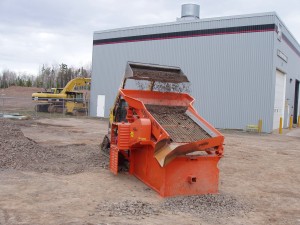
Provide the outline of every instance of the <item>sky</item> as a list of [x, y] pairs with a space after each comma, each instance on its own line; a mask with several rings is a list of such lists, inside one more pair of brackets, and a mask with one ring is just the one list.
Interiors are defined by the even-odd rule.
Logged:
[[0, 71], [7, 69], [18, 72], [24, 72], [32, 74], [38, 74], [39, 69], [43, 64], [48, 65], [55, 65], [64, 63], [70, 66], [80, 67], [91, 64], [92, 56], [92, 43], [94, 31], [142, 25], [177, 21], [175, 19], [181, 16], [181, 5], [188, 3], [200, 4], [200, 18], [208, 18], [276, 11], [295, 38], [300, 42], [300, 0], [224, 0], [220, 1], [212, 0], [157, 0], [153, 1], [139, 0], [112, 0], [108, 1], [102, 0], [0, 0]]

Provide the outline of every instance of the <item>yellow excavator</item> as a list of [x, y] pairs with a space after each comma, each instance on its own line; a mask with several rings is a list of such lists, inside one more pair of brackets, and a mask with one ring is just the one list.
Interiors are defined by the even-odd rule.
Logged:
[[74, 115], [85, 114], [88, 108], [88, 104], [87, 97], [84, 92], [76, 89], [83, 87], [89, 87], [91, 82], [91, 78], [86, 78], [78, 77], [69, 81], [64, 88], [51, 88], [51, 91], [38, 92], [32, 94], [32, 99], [36, 104], [34, 109], [38, 112], [44, 112], [55, 113], [53, 112], [62, 113], [69, 113]]

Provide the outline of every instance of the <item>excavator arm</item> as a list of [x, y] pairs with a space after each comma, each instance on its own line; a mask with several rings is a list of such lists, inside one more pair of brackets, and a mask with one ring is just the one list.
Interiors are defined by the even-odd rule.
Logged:
[[61, 93], [65, 93], [74, 91], [75, 87], [83, 87], [89, 85], [91, 82], [91, 78], [76, 78], [71, 80], [70, 80], [64, 88]]

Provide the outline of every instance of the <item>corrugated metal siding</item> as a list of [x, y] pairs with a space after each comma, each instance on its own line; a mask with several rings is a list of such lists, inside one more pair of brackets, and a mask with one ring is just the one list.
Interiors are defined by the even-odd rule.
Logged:
[[[275, 86], [275, 75], [276, 69], [280, 70], [286, 74], [286, 102], [284, 127], [288, 127], [289, 120], [289, 116], [294, 115], [294, 106], [295, 84], [296, 79], [300, 81], [300, 58], [299, 54], [300, 50], [300, 46], [281, 21], [277, 16], [276, 18], [276, 24], [282, 24], [282, 32], [285, 37], [280, 42], [277, 38], [277, 35], [274, 35], [274, 42], [275, 44], [273, 58], [274, 58], [273, 81], [272, 81]], [[277, 55], [277, 50], [279, 50], [288, 57], [288, 61], [286, 62]], [[287, 43], [289, 42], [293, 45], [295, 49]], [[289, 40], [287, 42], [285, 38]], [[292, 80], [290, 83], [290, 78]], [[298, 51], [298, 54], [295, 52]]]
[[[192, 95], [196, 98], [195, 107], [202, 116], [218, 128], [226, 128], [245, 129], [247, 124], [256, 124], [259, 119], [263, 119], [263, 131], [271, 132], [272, 126], [273, 101], [271, 101], [273, 88], [272, 77], [274, 46], [274, 32], [260, 32], [258, 33], [232, 34], [212, 36], [195, 37], [176, 39], [114, 44], [94, 46], [93, 51], [93, 80], [91, 94], [91, 115], [96, 116], [96, 103], [97, 95], [102, 94], [106, 95], [105, 116], [109, 115], [109, 109], [113, 103], [124, 72], [127, 61], [134, 61], [179, 66], [188, 76], [192, 84]], [[274, 23], [274, 15], [267, 15], [263, 17], [239, 18], [227, 20], [206, 21], [202, 23], [172, 24], [165, 27], [160, 26], [118, 31], [111, 33], [95, 34], [94, 39], [148, 34], [153, 33], [212, 28]]]
[[274, 19], [275, 13], [266, 13], [264, 14], [256, 14], [243, 16], [229, 17], [205, 19], [198, 21], [186, 21], [169, 23], [149, 25], [116, 29], [104, 31], [99, 31], [94, 33], [94, 39], [102, 39], [116, 37], [123, 37], [130, 36], [151, 34], [171, 32], [178, 31], [183, 31], [207, 29], [219, 28], [223, 27], [234, 26], [240, 26], [255, 25], [273, 23]]

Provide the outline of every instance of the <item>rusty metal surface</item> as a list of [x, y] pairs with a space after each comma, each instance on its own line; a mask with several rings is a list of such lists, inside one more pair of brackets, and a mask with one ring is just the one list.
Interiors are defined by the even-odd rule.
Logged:
[[187, 107], [177, 106], [166, 106], [150, 105], [146, 105], [147, 110], [151, 113], [156, 120], [166, 131], [170, 136], [173, 142], [182, 143], [186, 143], [193, 142], [210, 138], [212, 137], [196, 123], [186, 114]]
[[189, 82], [188, 78], [186, 76], [179, 67], [165, 66], [153, 64], [149, 64], [133, 62], [128, 62], [128, 63], [125, 74], [125, 78], [129, 79], [154, 81], [165, 82], [176, 83]]

